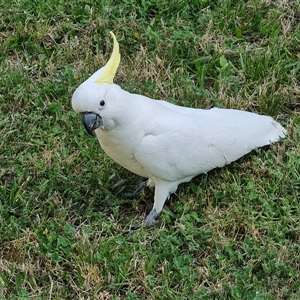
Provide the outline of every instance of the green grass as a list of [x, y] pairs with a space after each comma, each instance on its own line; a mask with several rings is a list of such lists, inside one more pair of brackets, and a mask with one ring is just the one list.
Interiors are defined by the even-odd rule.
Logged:
[[[0, 299], [269, 299], [299, 299], [300, 289], [300, 81], [300, 49], [299, 1], [231, 1], [142, 0], [130, 1], [93, 1], [28, 0], [12, 1], [4, 0], [0, 12], [0, 215]], [[186, 106], [208, 108], [212, 106], [243, 109], [273, 116], [288, 129], [289, 135], [285, 140], [266, 149], [256, 151], [227, 167], [196, 178], [190, 183], [182, 185], [167, 203], [157, 226], [128, 233], [132, 225], [139, 224], [152, 207], [153, 191], [145, 191], [140, 200], [128, 200], [125, 195], [133, 190], [141, 179], [120, 167], [103, 154], [97, 140], [87, 135], [78, 116], [72, 111], [70, 100], [73, 92], [80, 83], [107, 61], [111, 51], [110, 29], [114, 31], [120, 43], [122, 58], [116, 81], [126, 90]]]

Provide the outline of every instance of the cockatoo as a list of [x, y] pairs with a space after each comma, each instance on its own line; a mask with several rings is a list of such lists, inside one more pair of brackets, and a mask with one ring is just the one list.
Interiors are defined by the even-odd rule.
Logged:
[[[112, 55], [106, 65], [98, 70], [77, 88], [72, 97], [72, 106], [75, 112], [81, 115], [83, 124], [89, 133], [95, 133], [105, 153], [123, 167], [140, 176], [148, 178], [146, 185], [155, 188], [153, 208], [144, 220], [144, 225], [150, 225], [155, 223], [163, 208], [165, 202], [177, 189], [179, 184], [190, 181], [194, 176], [231, 163], [256, 148], [278, 141], [286, 135], [286, 131], [280, 124], [270, 117], [239, 110], [214, 108], [207, 110], [181, 107], [162, 100], [154, 100], [142, 95], [129, 93], [113, 82], [120, 60], [119, 46], [114, 34], [110, 32], [114, 43]], [[142, 184], [137, 190], [141, 190]]]

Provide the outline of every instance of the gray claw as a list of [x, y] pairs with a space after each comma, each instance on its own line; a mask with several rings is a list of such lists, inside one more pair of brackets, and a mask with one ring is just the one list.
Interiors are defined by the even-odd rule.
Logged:
[[135, 199], [139, 197], [145, 187], [147, 186], [148, 180], [144, 181], [141, 183], [140, 184], [135, 191], [131, 194], [131, 198]]
[[155, 219], [159, 217], [160, 213], [158, 213], [157, 214], [156, 209], [152, 209], [148, 215], [147, 216], [144, 222], [143, 223], [144, 226], [149, 226], [153, 225], [158, 222], [158, 221]]

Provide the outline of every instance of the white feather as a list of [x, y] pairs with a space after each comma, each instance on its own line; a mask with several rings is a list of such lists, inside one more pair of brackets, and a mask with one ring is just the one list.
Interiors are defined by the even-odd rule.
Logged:
[[[95, 131], [103, 149], [112, 159], [127, 169], [141, 176], [149, 178], [149, 184], [155, 185], [155, 198], [153, 210], [160, 213], [165, 201], [171, 193], [176, 191], [178, 184], [189, 181], [196, 175], [207, 172], [214, 168], [223, 166], [236, 160], [254, 149], [277, 141], [286, 134], [286, 130], [270, 117], [233, 109], [221, 109], [215, 108], [208, 110], [181, 107], [161, 100], [154, 100], [141, 95], [127, 93], [115, 84], [106, 84], [100, 85], [88, 80], [77, 89], [73, 96], [72, 104], [75, 111], [79, 113], [89, 111], [100, 115], [103, 120], [103, 126]], [[99, 108], [100, 99], [107, 101], [104, 109]]]

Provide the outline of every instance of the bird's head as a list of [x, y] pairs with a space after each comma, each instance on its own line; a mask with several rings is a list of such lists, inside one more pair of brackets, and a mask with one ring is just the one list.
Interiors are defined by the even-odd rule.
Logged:
[[112, 120], [113, 115], [116, 111], [115, 107], [119, 105], [113, 101], [115, 92], [120, 88], [112, 83], [115, 76], [120, 60], [119, 46], [115, 36], [111, 31], [110, 33], [112, 36], [114, 43], [112, 55], [106, 65], [97, 71], [78, 87], [74, 93], [72, 99], [72, 106], [75, 112], [82, 116], [82, 121], [86, 130], [91, 134], [95, 130], [103, 125], [103, 120], [105, 119], [109, 121]]

